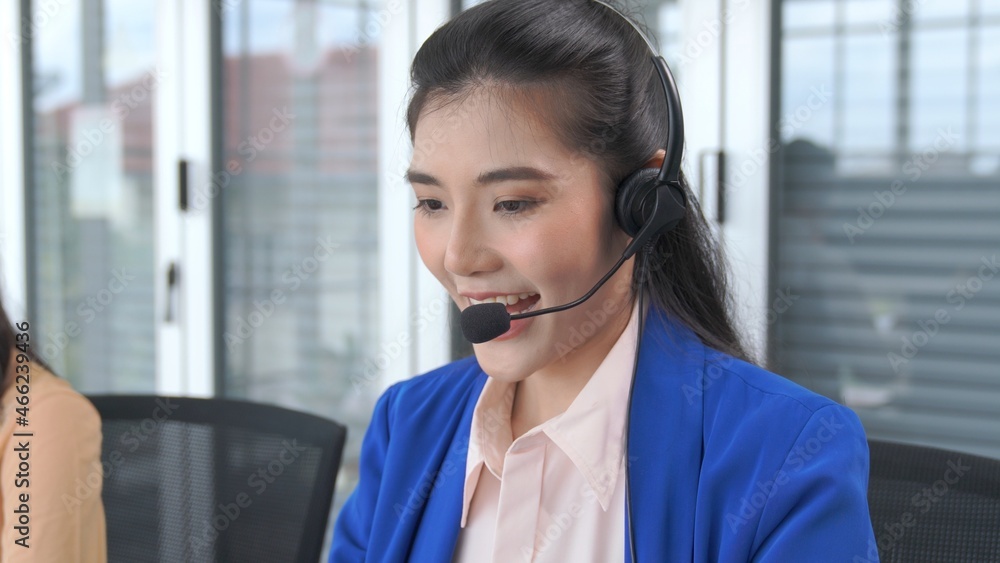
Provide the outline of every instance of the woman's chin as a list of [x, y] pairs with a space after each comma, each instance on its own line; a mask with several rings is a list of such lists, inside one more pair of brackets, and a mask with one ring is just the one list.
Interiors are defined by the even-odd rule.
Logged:
[[508, 383], [515, 383], [523, 380], [530, 376], [534, 371], [528, 363], [524, 361], [519, 361], [501, 353], [490, 353], [493, 351], [477, 350], [476, 353], [477, 360], [482, 370], [489, 376], [494, 379]]

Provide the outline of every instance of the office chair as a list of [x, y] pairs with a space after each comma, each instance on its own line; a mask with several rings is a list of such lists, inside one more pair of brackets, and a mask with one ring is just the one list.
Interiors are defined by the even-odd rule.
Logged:
[[871, 517], [881, 562], [977, 562], [1000, 561], [1000, 460], [933, 448], [873, 440], [869, 440], [870, 458], [870, 474], [868, 496]]
[[103, 421], [102, 462], [104, 477], [102, 497], [106, 514], [109, 562], [149, 562], [292, 562], [315, 563], [319, 560], [346, 436], [346, 427], [331, 420], [270, 405], [230, 400], [141, 396], [90, 396]]

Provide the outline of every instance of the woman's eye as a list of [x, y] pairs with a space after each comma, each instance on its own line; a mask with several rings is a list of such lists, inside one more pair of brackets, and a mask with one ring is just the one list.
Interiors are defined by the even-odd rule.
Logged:
[[498, 202], [495, 207], [495, 210], [499, 211], [506, 215], [513, 215], [524, 212], [531, 206], [533, 202], [521, 200], [509, 200]]
[[418, 200], [418, 204], [413, 208], [425, 214], [430, 214], [438, 211], [442, 209], [443, 205], [441, 201], [432, 199], [421, 199], [423, 200]]

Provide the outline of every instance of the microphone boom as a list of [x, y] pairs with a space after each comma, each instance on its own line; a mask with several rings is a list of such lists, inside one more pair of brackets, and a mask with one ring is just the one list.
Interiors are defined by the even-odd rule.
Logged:
[[462, 311], [460, 323], [464, 337], [470, 342], [476, 344], [486, 342], [500, 336], [509, 330], [511, 320], [517, 320], [565, 310], [576, 306], [586, 301], [602, 286], [610, 279], [632, 253], [626, 252], [621, 256], [617, 262], [597, 283], [593, 288], [580, 298], [567, 304], [511, 315], [507, 312], [505, 304], [499, 303], [483, 303], [469, 306]]

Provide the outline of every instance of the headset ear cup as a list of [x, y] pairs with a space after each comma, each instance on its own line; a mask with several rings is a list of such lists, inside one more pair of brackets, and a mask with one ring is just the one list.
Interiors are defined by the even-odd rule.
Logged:
[[656, 184], [656, 180], [659, 170], [654, 168], [641, 168], [630, 175], [620, 184], [616, 196], [615, 215], [619, 225], [625, 233], [631, 237], [635, 237], [638, 232], [649, 218], [647, 214], [651, 212], [651, 206], [644, 205], [644, 201], [647, 197], [654, 194], [653, 190]]

